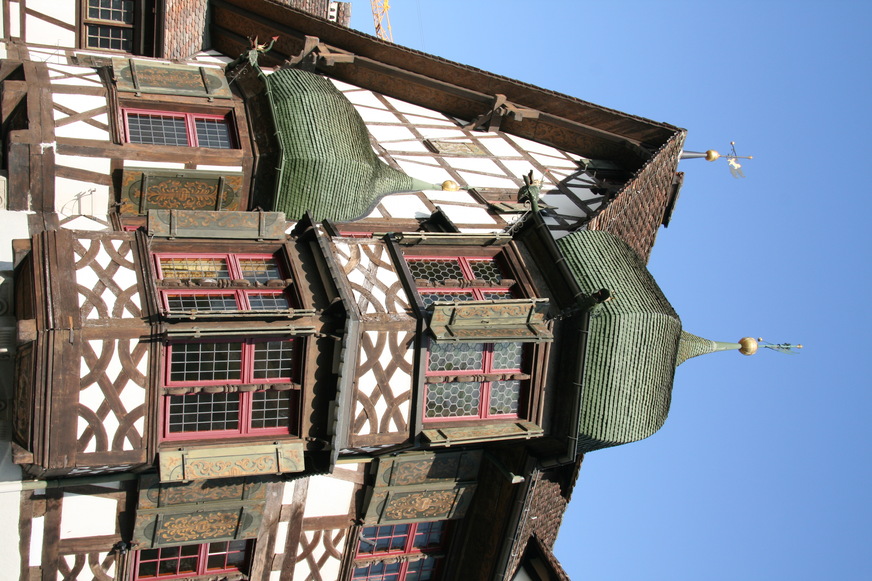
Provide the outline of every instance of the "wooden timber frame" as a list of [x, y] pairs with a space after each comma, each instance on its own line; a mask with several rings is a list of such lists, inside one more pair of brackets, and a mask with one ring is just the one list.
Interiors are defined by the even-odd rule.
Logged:
[[[326, 470], [331, 461], [330, 408], [336, 396], [336, 377], [333, 371], [344, 319], [343, 309], [337, 308], [335, 288], [324, 286], [323, 257], [317, 259], [309, 242], [293, 238], [271, 241], [149, 238], [145, 231], [101, 233], [60, 230], [39, 233], [29, 245], [18, 243], [16, 302], [20, 328], [16, 375], [15, 460], [32, 476], [40, 478], [97, 473], [115, 469], [137, 469], [152, 465], [162, 449], [195, 448], [206, 445], [255, 445], [264, 441], [296, 443], [306, 452], [307, 468]], [[297, 336], [302, 345], [296, 386], [299, 395], [294, 427], [288, 436], [255, 436], [203, 440], [161, 441], [166, 341], [172, 336], [247, 337], [253, 333], [263, 336]], [[286, 314], [247, 312], [231, 316], [185, 315], [169, 318], [161, 303], [153, 257], [155, 252], [180, 252], [191, 253], [240, 252], [273, 254], [292, 283], [288, 291], [295, 308]], [[122, 403], [121, 392], [142, 393], [141, 405], [127, 409]], [[109, 416], [120, 426], [110, 433], [100, 424]], [[64, 281], [96, 280], [93, 290]], [[91, 385], [90, 405], [78, 394]], [[83, 269], [89, 272], [87, 279], [76, 278]], [[111, 262], [96, 258], [108, 254]], [[90, 426], [82, 431], [82, 420]]]

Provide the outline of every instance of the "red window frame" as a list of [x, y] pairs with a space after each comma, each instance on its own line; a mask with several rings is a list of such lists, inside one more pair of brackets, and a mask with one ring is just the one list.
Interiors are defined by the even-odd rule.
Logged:
[[[166, 347], [165, 354], [164, 385], [168, 387], [193, 387], [225, 385], [263, 385], [294, 382], [299, 371], [299, 362], [301, 347], [301, 339], [263, 339], [170, 342]], [[219, 438], [252, 435], [284, 435], [290, 433], [295, 420], [299, 404], [297, 390], [289, 389], [274, 393], [289, 393], [288, 425], [272, 427], [253, 427], [255, 402], [255, 393], [269, 393], [273, 390], [241, 391], [227, 394], [228, 397], [238, 397], [237, 427], [229, 429], [171, 431], [172, 419], [179, 419], [172, 411], [173, 404], [179, 404], [179, 397], [197, 397], [204, 400], [216, 394], [191, 391], [183, 394], [165, 394], [162, 403], [162, 440], [169, 441]], [[194, 345], [198, 344], [239, 344], [238, 377], [210, 379], [201, 378], [186, 380], [173, 379], [173, 347], [179, 345]], [[291, 343], [290, 374], [273, 377], [257, 377], [263, 372], [257, 369], [257, 345], [276, 342]], [[203, 402], [205, 414], [208, 403]], [[218, 410], [218, 414], [227, 413], [223, 410]]]
[[[194, 261], [198, 259], [223, 260], [228, 276], [203, 277], [191, 276], [183, 280], [199, 278], [215, 278], [219, 280], [259, 282], [257, 277], [246, 277], [245, 260], [269, 260], [278, 272], [277, 276], [282, 280], [284, 276], [284, 269], [275, 255], [266, 253], [154, 253], [153, 257], [157, 279], [162, 280], [166, 279], [162, 259], [182, 259]], [[256, 309], [252, 307], [251, 297], [258, 295], [283, 295], [289, 309], [295, 306], [283, 288], [249, 287], [251, 288], [230, 288], [218, 289], [208, 288], [162, 289], [160, 293], [162, 308], [167, 312], [184, 313], [192, 311], [188, 309], [171, 309], [169, 299], [174, 296], [195, 295], [233, 296], [238, 310], [247, 311], [256, 311], [261, 310], [270, 311], [274, 309]]]
[[[354, 569], [352, 575], [352, 581], [395, 581], [425, 579], [434, 580], [438, 579], [444, 555], [450, 536], [450, 523], [446, 521], [429, 521], [427, 522], [363, 527], [356, 550]], [[396, 557], [422, 555], [432, 558], [432, 562], [425, 559], [409, 560]], [[388, 543], [388, 548], [383, 550], [375, 550], [379, 541]], [[427, 542], [422, 546], [416, 546], [416, 541], [423, 537]], [[364, 550], [367, 545], [373, 546], [373, 550]], [[427, 577], [422, 577], [422, 573], [429, 573]], [[416, 570], [421, 566], [425, 571]], [[383, 561], [384, 558], [389, 558], [388, 562]], [[432, 567], [427, 566], [432, 563]]]
[[[521, 367], [503, 369], [494, 367], [494, 352], [496, 343], [476, 343], [472, 345], [482, 345], [482, 364], [480, 368], [459, 370], [437, 369], [431, 369], [432, 347], [435, 343], [431, 343], [431, 350], [428, 350], [428, 357], [425, 377], [451, 376], [456, 377], [456, 381], [445, 383], [478, 383], [480, 387], [479, 400], [479, 411], [477, 415], [428, 417], [428, 391], [439, 382], [425, 383], [424, 394], [424, 422], [471, 421], [490, 419], [515, 419], [519, 417], [519, 410], [514, 413], [492, 413], [490, 409], [493, 381], [488, 380], [480, 381], [474, 376], [497, 373], [511, 375], [524, 373]], [[522, 351], [522, 361], [527, 355], [525, 346], [520, 343], [512, 343], [519, 346]], [[448, 347], [465, 345], [462, 343], [448, 343], [443, 345]], [[521, 391], [524, 387], [525, 382], [521, 381]], [[464, 381], [465, 376], [469, 376], [469, 381]], [[518, 403], [520, 406], [520, 394]], [[513, 379], [509, 381], [520, 381]]]
[[[153, 579], [176, 579], [204, 575], [218, 575], [227, 573], [246, 572], [253, 552], [253, 539], [243, 541], [231, 541], [146, 549], [135, 551], [135, 560], [133, 568], [133, 581], [139, 581]], [[215, 568], [215, 561], [224, 554], [223, 565]], [[238, 557], [241, 553], [242, 561], [238, 563], [228, 563], [234, 556]], [[154, 574], [143, 573], [143, 568], [150, 569], [154, 563]], [[167, 572], [170, 568], [174, 569], [175, 573]], [[182, 552], [193, 553], [182, 556]], [[210, 557], [213, 564], [210, 568]], [[196, 546], [196, 553], [192, 550]], [[171, 566], [175, 560], [175, 567]], [[224, 550], [218, 550], [222, 546]]]
[[[406, 263], [427, 261], [434, 262], [443, 262], [456, 261], [460, 267], [463, 279], [470, 282], [478, 280], [472, 267], [472, 262], [488, 262], [493, 263], [502, 276], [503, 269], [495, 257], [489, 256], [432, 255], [405, 255]], [[485, 293], [507, 293], [511, 298], [511, 290], [509, 286], [492, 285], [476, 286], [469, 284], [454, 286], [449, 286], [433, 284], [427, 284], [418, 286], [418, 294], [458, 294], [470, 296], [470, 300], [486, 300]]]
[[134, 115], [154, 117], [170, 117], [184, 120], [188, 144], [184, 145], [168, 143], [158, 143], [149, 145], [177, 147], [208, 147], [199, 145], [199, 138], [196, 125], [196, 120], [207, 120], [220, 121], [226, 126], [229, 140], [229, 147], [212, 149], [238, 149], [239, 145], [235, 135], [235, 126], [233, 122], [231, 113], [221, 114], [211, 114], [177, 111], [131, 108], [125, 107], [121, 108], [125, 143], [142, 143], [131, 140], [131, 133], [129, 121], [129, 116]]

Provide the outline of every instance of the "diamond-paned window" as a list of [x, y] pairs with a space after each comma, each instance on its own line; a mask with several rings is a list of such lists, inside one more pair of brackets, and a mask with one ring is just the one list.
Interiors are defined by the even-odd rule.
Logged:
[[210, 115], [180, 112], [123, 109], [126, 140], [130, 143], [144, 144], [231, 149], [235, 147], [230, 119], [222, 115]]
[[496, 259], [487, 257], [423, 257], [406, 255], [406, 260], [411, 274], [416, 284], [425, 307], [429, 307], [434, 301], [448, 301], [455, 302], [462, 301], [511, 299], [513, 296], [509, 288], [510, 281], [505, 280]]

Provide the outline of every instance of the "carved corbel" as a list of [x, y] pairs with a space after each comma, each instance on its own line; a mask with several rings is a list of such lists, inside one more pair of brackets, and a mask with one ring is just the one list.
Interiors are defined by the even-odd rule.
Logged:
[[515, 121], [521, 121], [524, 119], [537, 119], [539, 116], [539, 111], [514, 104], [508, 101], [505, 95], [501, 94], [496, 94], [490, 110], [476, 118], [465, 126], [464, 129], [471, 130], [478, 130], [487, 127], [484, 131], [491, 132], [499, 130], [504, 117], [511, 115]]
[[293, 68], [300, 68], [306, 70], [313, 70], [318, 67], [328, 66], [332, 66], [338, 63], [350, 63], [354, 61], [355, 55], [351, 53], [339, 50], [321, 42], [319, 38], [307, 35], [305, 38], [304, 46], [300, 53], [292, 57], [285, 61], [284, 67]]

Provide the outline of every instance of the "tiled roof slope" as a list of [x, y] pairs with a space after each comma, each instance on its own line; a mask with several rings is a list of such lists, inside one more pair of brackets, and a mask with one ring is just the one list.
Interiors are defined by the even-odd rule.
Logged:
[[557, 240], [557, 244], [582, 292], [589, 294], [607, 288], [614, 298], [600, 305], [591, 313], [585, 359], [579, 427], [579, 453], [636, 441], [648, 437], [663, 425], [669, 410], [678, 346], [681, 335], [681, 322], [637, 253], [620, 239], [606, 232], [579, 231]]
[[282, 153], [277, 182], [274, 210], [283, 212], [294, 220], [309, 211], [316, 220], [330, 219], [340, 221], [358, 218], [383, 194], [395, 192], [438, 188], [434, 185], [416, 180], [390, 167], [377, 158], [371, 147], [366, 126], [351, 103], [324, 77], [298, 69], [282, 69], [266, 77], [276, 130]]
[[609, 232], [623, 239], [647, 262], [659, 227], [663, 222], [664, 214], [671, 197], [674, 193], [673, 183], [677, 166], [687, 132], [682, 130], [675, 133], [636, 174], [633, 178], [626, 183], [606, 208], [588, 223], [587, 229]]
[[206, 39], [203, 32], [207, 29], [207, 0], [165, 0], [164, 13], [163, 57], [171, 59], [183, 59], [205, 48]]
[[[526, 511], [520, 523], [507, 571], [514, 572], [518, 567], [528, 543], [538, 541], [543, 552], [553, 557], [552, 550], [558, 534], [583, 457], [579, 456], [574, 464], [570, 464], [543, 471], [537, 470], [533, 472]], [[562, 571], [557, 561], [553, 559], [556, 570]]]

